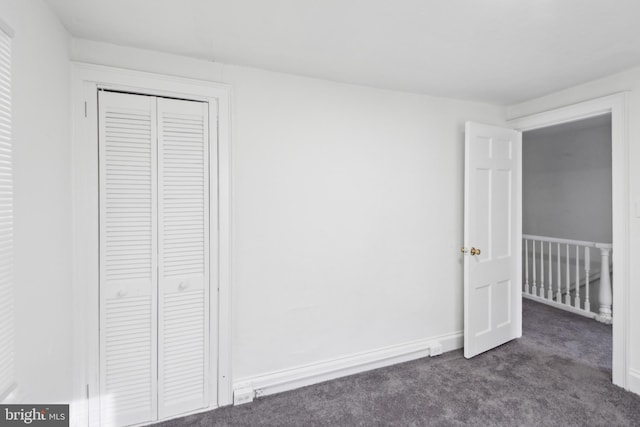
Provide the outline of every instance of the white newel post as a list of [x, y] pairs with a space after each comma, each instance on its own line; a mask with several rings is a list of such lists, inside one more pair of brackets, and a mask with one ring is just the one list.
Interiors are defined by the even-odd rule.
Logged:
[[600, 285], [599, 290], [599, 313], [596, 319], [605, 323], [612, 323], [612, 290], [610, 278], [609, 259], [611, 249], [611, 245], [597, 244], [596, 247], [600, 249], [601, 253]]

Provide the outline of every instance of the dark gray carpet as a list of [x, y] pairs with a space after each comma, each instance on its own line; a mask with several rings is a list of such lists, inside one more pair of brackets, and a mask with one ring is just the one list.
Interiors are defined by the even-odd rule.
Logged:
[[611, 384], [611, 327], [525, 299], [523, 306], [524, 337], [469, 360], [465, 360], [460, 350], [433, 358], [425, 358], [258, 399], [250, 404], [224, 408], [167, 422], [161, 426], [420, 426], [430, 425], [577, 426], [640, 426], [640, 397]]

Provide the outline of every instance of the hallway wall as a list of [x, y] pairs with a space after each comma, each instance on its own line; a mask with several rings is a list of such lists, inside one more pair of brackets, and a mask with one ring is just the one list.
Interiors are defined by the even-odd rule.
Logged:
[[523, 136], [523, 233], [550, 237], [611, 243], [612, 225], [611, 196], [611, 122], [609, 115], [576, 122], [525, 132]]

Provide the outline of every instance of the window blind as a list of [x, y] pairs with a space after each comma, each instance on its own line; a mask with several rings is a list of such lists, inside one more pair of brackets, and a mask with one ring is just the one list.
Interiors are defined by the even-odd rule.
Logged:
[[12, 160], [11, 115], [11, 38], [5, 30], [5, 26], [1, 24], [0, 29], [0, 401], [10, 392], [14, 382], [14, 327], [13, 270], [13, 183]]

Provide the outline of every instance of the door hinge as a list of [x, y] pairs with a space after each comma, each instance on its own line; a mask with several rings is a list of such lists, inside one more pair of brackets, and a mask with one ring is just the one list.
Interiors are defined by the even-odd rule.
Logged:
[[87, 103], [85, 100], [84, 105], [84, 113], [85, 119], [88, 115], [87, 111], [88, 105], [87, 107]]
[[88, 401], [89, 398], [89, 384], [86, 384], [86, 397]]

